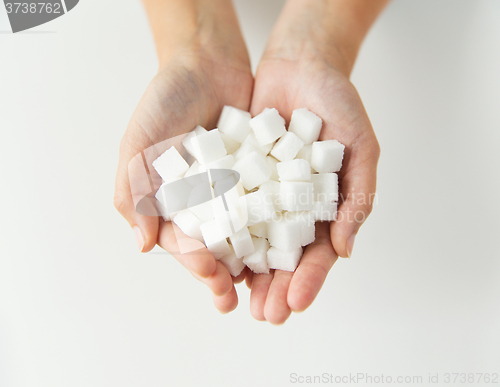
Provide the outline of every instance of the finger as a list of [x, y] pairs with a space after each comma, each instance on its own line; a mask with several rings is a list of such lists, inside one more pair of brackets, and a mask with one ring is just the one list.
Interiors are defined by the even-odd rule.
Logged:
[[[134, 157], [130, 158], [128, 146], [125, 139], [125, 145], [121, 145], [119, 165], [115, 185], [114, 206], [128, 222], [134, 231], [139, 250], [142, 252], [148, 252], [155, 246], [157, 239], [159, 220], [154, 202], [151, 198], [157, 188], [158, 182], [151, 181], [149, 171], [140, 153]], [[141, 202], [141, 208], [140, 213], [137, 211], [131, 188], [131, 178], [137, 194], [136, 198]]]
[[319, 292], [331, 268], [338, 258], [332, 246], [329, 234], [329, 225], [325, 222], [316, 222], [316, 239], [312, 244], [306, 247], [304, 254], [294, 274], [289, 287], [287, 297], [287, 303], [291, 310], [295, 312], [303, 311], [311, 305]]
[[218, 296], [214, 294], [212, 295], [214, 304], [217, 309], [222, 313], [228, 313], [232, 311], [237, 307], [238, 303], [238, 299], [236, 290], [233, 284], [231, 290], [226, 294], [222, 296]]
[[225, 295], [229, 293], [233, 287], [233, 281], [231, 276], [228, 271], [221, 262], [217, 261], [215, 270], [208, 278], [204, 278], [192, 272], [193, 276], [201, 282], [208, 286], [213, 293], [217, 296], [221, 296]]
[[[158, 234], [158, 245], [170, 253], [187, 269], [193, 273], [205, 279], [213, 275], [217, 268], [216, 260], [213, 256], [200, 242], [187, 237], [178, 228], [178, 227], [170, 222], [162, 222]], [[185, 236], [182, 241], [188, 240], [196, 242], [199, 242], [200, 249], [188, 252], [189, 253], [182, 253], [179, 244], [180, 239], [176, 235]]]
[[245, 279], [246, 275], [247, 268], [245, 267], [240, 274], [236, 277], [232, 277], [232, 280], [234, 284], [238, 284], [242, 282]]
[[250, 310], [251, 314], [256, 320], [261, 321], [265, 321], [264, 310], [266, 299], [269, 289], [271, 283], [274, 275], [273, 271], [269, 274], [253, 274], [251, 293], [250, 298]]
[[290, 283], [294, 273], [280, 270], [275, 270], [274, 277], [270, 285], [265, 304], [264, 311], [264, 315], [266, 320], [273, 324], [282, 324], [287, 320], [291, 313], [291, 310], [287, 303], [287, 296]]
[[248, 269], [246, 272], [246, 274], [245, 281], [248, 288], [251, 289], [252, 287], [252, 282], [254, 273], [250, 270]]
[[345, 172], [340, 174], [340, 198], [341, 202], [338, 209], [337, 217], [337, 221], [331, 223], [330, 233], [333, 246], [337, 254], [342, 257], [349, 257], [352, 255], [354, 240], [361, 226], [366, 220], [372, 210], [375, 198], [377, 171], [377, 165], [380, 153], [380, 149], [374, 135], [355, 142], [349, 152]]

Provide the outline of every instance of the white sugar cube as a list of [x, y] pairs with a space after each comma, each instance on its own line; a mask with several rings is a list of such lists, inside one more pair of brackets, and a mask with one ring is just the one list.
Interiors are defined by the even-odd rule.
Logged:
[[234, 163], [233, 169], [239, 173], [241, 181], [246, 190], [251, 190], [269, 179], [272, 174], [265, 157], [256, 152], [252, 152]]
[[[198, 205], [209, 201], [213, 198], [212, 189], [209, 182], [207, 174], [198, 174], [198, 175], [183, 179], [182, 181], [185, 183], [192, 179], [199, 182], [191, 185], [192, 184], [187, 183], [190, 188], [189, 194], [187, 195], [183, 192], [178, 192], [179, 196], [186, 195], [187, 198], [187, 202], [186, 204], [187, 208], [193, 207]], [[173, 183], [174, 185], [179, 184], [177, 182]]]
[[249, 194], [248, 194], [239, 198], [240, 202], [240, 206], [245, 209], [248, 217], [247, 222], [247, 226], [249, 226], [263, 222], [271, 220], [275, 212], [276, 212], [273, 201], [273, 197], [266, 196], [264, 192], [260, 190]]
[[187, 208], [188, 199], [192, 192], [193, 187], [184, 179], [181, 179], [174, 182], [168, 183], [163, 183], [160, 187], [154, 197], [163, 205], [165, 211], [170, 214], [174, 212], [180, 211]]
[[318, 173], [337, 172], [341, 170], [345, 146], [336, 140], [329, 140], [325, 141], [320, 141], [312, 143], [312, 150], [311, 165]]
[[248, 227], [250, 234], [254, 236], [262, 238], [266, 238], [268, 237], [267, 228], [267, 223], [263, 222]]
[[245, 267], [245, 265], [242, 259], [237, 257], [235, 253], [233, 248], [229, 245], [229, 252], [221, 256], [219, 260], [226, 268], [233, 277], [237, 276], [242, 272]]
[[200, 173], [200, 165], [198, 161], [196, 159], [191, 165], [185, 174], [184, 177], [185, 178], [196, 175], [196, 174]]
[[261, 113], [250, 120], [250, 125], [254, 133], [257, 140], [260, 145], [265, 145], [273, 142], [286, 133], [286, 131], [283, 118], [279, 114], [277, 110], [273, 108], [274, 109], [266, 109]]
[[242, 143], [250, 131], [250, 126], [249, 124], [251, 117], [250, 113], [241, 110], [230, 106], [224, 106], [218, 125], [219, 130], [226, 135], [232, 139], [241, 143]]
[[312, 209], [311, 214], [316, 221], [335, 221], [337, 218], [337, 210], [338, 202], [315, 202]]
[[288, 161], [294, 159], [300, 150], [304, 145], [304, 143], [298, 136], [291, 132], [286, 132], [278, 141], [274, 146], [271, 151], [271, 155], [277, 159], [281, 161]]
[[230, 247], [223, 235], [221, 231], [217, 225], [215, 220], [212, 220], [201, 224], [200, 228], [205, 244], [207, 248], [213, 255], [215, 259], [219, 259], [223, 256], [228, 254], [231, 252]]
[[267, 256], [268, 265], [270, 269], [276, 269], [280, 270], [293, 272], [297, 267], [299, 263], [303, 253], [303, 251], [301, 247], [288, 251], [284, 251], [279, 249], [275, 247], [271, 247], [268, 251]]
[[273, 180], [269, 180], [259, 186], [259, 192], [262, 192], [264, 194], [267, 201], [271, 201], [274, 204], [275, 210], [280, 211], [282, 210], [281, 206], [280, 189], [280, 183]]
[[233, 166], [235, 161], [233, 155], [227, 155], [219, 159], [206, 164], [201, 164], [199, 168], [200, 173], [210, 169], [231, 169]]
[[173, 214], [168, 213], [167, 209], [163, 205], [158, 199], [155, 203], [155, 206], [159, 215], [162, 217], [165, 222], [171, 221], [173, 216], [177, 215], [175, 214], [177, 213], [171, 213]]
[[180, 154], [174, 146], [173, 146], [152, 162], [152, 165], [164, 181], [172, 181], [172, 180], [183, 176], [189, 168], [188, 164]]
[[244, 227], [234, 234], [230, 236], [231, 245], [234, 249], [236, 256], [239, 258], [252, 253], [255, 251], [254, 247], [249, 231], [247, 227]]
[[271, 246], [279, 248], [280, 250], [289, 251], [301, 247], [301, 222], [297, 219], [292, 218], [286, 215], [284, 212], [268, 223], [268, 239]]
[[270, 180], [274, 180], [278, 182], [279, 178], [276, 165], [277, 165], [278, 161], [274, 157], [268, 156], [267, 155], [266, 160], [271, 171], [271, 175]]
[[338, 201], [339, 194], [338, 187], [338, 175], [335, 173], [320, 173], [311, 175], [311, 181], [314, 187], [314, 201], [319, 202], [325, 202]]
[[198, 135], [202, 134], [207, 132], [207, 130], [201, 126], [197, 126], [195, 129], [190, 132], [183, 138], [182, 143], [187, 152], [192, 156], [196, 158], [197, 158], [193, 143], [192, 144], [192, 139]]
[[255, 146], [249, 143], [244, 143], [233, 153], [234, 158], [236, 161], [253, 152], [262, 153]]
[[300, 159], [293, 159], [295, 160], [286, 161], [277, 163], [277, 169], [280, 181], [311, 181], [311, 171], [310, 164], [306, 160]]
[[239, 148], [241, 144], [235, 140], [234, 140], [223, 133], [219, 132], [224, 144], [226, 150], [228, 154], [231, 154], [235, 152]]
[[190, 210], [186, 209], [178, 212], [176, 216], [173, 218], [173, 222], [178, 226], [183, 233], [190, 237], [198, 240], [202, 242], [204, 241], [200, 228], [202, 221], [195, 216]]
[[253, 146], [258, 152], [265, 156], [267, 156], [273, 147], [274, 143], [274, 142], [268, 143], [270, 144], [261, 145], [257, 140], [253, 131], [251, 131], [245, 139], [243, 143], [242, 142], [242, 146], [246, 144], [249, 145]]
[[294, 133], [306, 144], [311, 144], [319, 139], [320, 134], [322, 126], [322, 121], [320, 117], [310, 111], [306, 108], [301, 108], [293, 111], [289, 127], [289, 131]]
[[288, 218], [292, 220], [297, 221], [300, 225], [301, 245], [304, 246], [308, 245], [313, 242], [314, 242], [315, 238], [315, 220], [311, 213], [306, 211], [301, 212], [292, 212], [287, 214]]
[[243, 258], [243, 262], [255, 273], [269, 273], [269, 270], [267, 262], [267, 252], [270, 247], [269, 243], [266, 239], [262, 238], [252, 238], [255, 250], [254, 253], [247, 255]]
[[222, 158], [227, 154], [224, 144], [218, 130], [215, 129], [194, 137], [191, 141], [193, 145], [197, 159], [201, 164], [207, 164]]
[[286, 211], [308, 211], [312, 209], [313, 203], [313, 184], [306, 182], [296, 182], [284, 181], [280, 183], [280, 192], [281, 208]]
[[212, 206], [211, 201], [207, 201], [209, 202], [202, 203], [194, 206], [188, 206], [188, 209], [194, 214], [204, 223], [214, 219], [214, 214]]
[[216, 198], [211, 201], [215, 219], [218, 227], [224, 237], [229, 237], [246, 225], [246, 216], [238, 206], [238, 202], [234, 203], [234, 198], [229, 193]]
[[300, 149], [295, 158], [298, 159], [303, 159], [311, 163], [312, 151], [312, 144], [305, 144], [304, 147]]

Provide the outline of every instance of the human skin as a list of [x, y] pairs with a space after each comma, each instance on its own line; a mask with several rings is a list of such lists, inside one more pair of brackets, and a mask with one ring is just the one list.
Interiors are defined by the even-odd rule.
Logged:
[[213, 128], [224, 105], [231, 105], [256, 115], [265, 107], [275, 107], [288, 121], [294, 108], [307, 107], [324, 119], [321, 140], [334, 138], [346, 145], [346, 153], [340, 177], [342, 194], [357, 197], [374, 193], [379, 147], [360, 98], [348, 79], [360, 45], [366, 33], [387, 0], [315, 0], [289, 0], [284, 9], [270, 37], [254, 83], [248, 55], [231, 2], [227, 0], [143, 0], [154, 34], [159, 60], [159, 72], [151, 82], [134, 113], [121, 143], [114, 202], [115, 206], [133, 228], [141, 252], [148, 252], [157, 244], [169, 252], [198, 279], [212, 289], [214, 305], [224, 314], [236, 308], [238, 300], [234, 284], [245, 279], [251, 290], [251, 312], [255, 319], [282, 324], [292, 312], [305, 310], [314, 300], [338, 255], [346, 257], [351, 254], [354, 237], [362, 223], [342, 214], [361, 213], [364, 220], [371, 210], [371, 202], [361, 205], [347, 199], [339, 208], [339, 221], [331, 223], [317, 223], [317, 240], [305, 249], [304, 255], [295, 273], [276, 270], [269, 274], [252, 275], [247, 269], [235, 279], [205, 248], [188, 255], [179, 254], [173, 224], [152, 216], [141, 215], [136, 210], [132, 199], [128, 166], [131, 160], [143, 150], [166, 139], [190, 131], [197, 125]]
[[338, 208], [338, 220], [329, 224], [317, 223], [316, 242], [306, 247], [299, 266], [294, 273], [277, 270], [269, 274], [248, 275], [247, 283], [252, 287], [250, 306], [252, 315], [258, 320], [281, 324], [289, 317], [292, 311], [301, 312], [311, 305], [337, 258], [351, 256], [355, 237], [362, 224], [371, 212], [376, 185], [376, 173], [380, 150], [376, 137], [359, 95], [349, 79], [360, 46], [369, 28], [388, 1], [340, 0], [311, 1], [307, 0], [288, 0], [273, 30], [256, 74], [251, 110], [252, 115], [260, 113], [264, 107], [275, 107], [288, 123], [294, 109], [306, 107], [324, 119], [320, 140], [336, 139], [346, 146], [343, 166], [339, 174], [341, 196], [344, 200]]

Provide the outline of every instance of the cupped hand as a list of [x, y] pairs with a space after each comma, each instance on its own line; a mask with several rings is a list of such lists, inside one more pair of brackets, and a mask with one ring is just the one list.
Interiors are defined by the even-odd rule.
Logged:
[[[215, 306], [222, 312], [229, 312], [237, 306], [237, 297], [232, 278], [226, 268], [211, 255], [205, 248], [186, 254], [180, 254], [176, 235], [182, 234], [179, 230], [173, 231], [176, 226], [158, 217], [152, 203], [142, 201], [140, 205], [148, 207], [138, 210], [136, 206], [139, 198], [151, 193], [152, 188], [157, 189], [162, 181], [151, 166], [154, 157], [150, 157], [152, 149], [179, 135], [189, 132], [199, 124], [210, 130], [215, 127], [223, 106], [230, 105], [245, 110], [249, 109], [253, 85], [253, 81], [248, 58], [237, 61], [231, 61], [226, 58], [217, 59], [203, 52], [185, 51], [165, 63], [149, 85], [137, 107], [128, 126], [120, 145], [120, 156], [115, 188], [114, 205], [132, 227], [136, 236], [140, 251], [148, 252], [157, 244], [169, 252], [198, 279], [204, 283], [212, 290]], [[157, 148], [156, 157], [165, 150]], [[144, 150], [149, 150], [148, 157], [144, 157]]]
[[360, 227], [371, 212], [376, 185], [376, 172], [380, 149], [375, 135], [358, 93], [347, 77], [331, 61], [323, 59], [321, 55], [314, 55], [305, 52], [295, 55], [281, 55], [282, 51], [265, 54], [256, 74], [255, 85], [251, 108], [252, 115], [258, 114], [266, 107], [275, 107], [288, 123], [294, 109], [306, 107], [323, 119], [323, 128], [320, 135], [320, 140], [336, 139], [346, 146], [342, 169], [339, 174], [340, 192], [341, 196], [338, 211], [338, 221], [330, 223], [316, 222], [316, 241], [305, 248], [304, 254], [298, 267], [294, 273], [276, 270], [269, 274], [252, 275], [247, 278], [247, 283], [251, 288], [251, 314], [258, 320], [266, 320], [275, 324], [283, 323], [293, 311], [303, 311], [311, 304], [317, 295], [330, 269], [339, 256], [348, 257], [352, 254], [354, 239]]

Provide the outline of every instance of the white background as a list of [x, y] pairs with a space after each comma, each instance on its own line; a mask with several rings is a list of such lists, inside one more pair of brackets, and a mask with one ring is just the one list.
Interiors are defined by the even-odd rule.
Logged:
[[[363, 99], [382, 146], [379, 174], [379, 203], [358, 236], [352, 260], [338, 260], [313, 306], [305, 313], [295, 315], [282, 327], [254, 321], [249, 314], [249, 290], [240, 284], [240, 305], [235, 312], [222, 316], [213, 308], [208, 290], [189, 275], [172, 257], [160, 254], [139, 255], [131, 229], [111, 206], [119, 141], [138, 100], [156, 70], [155, 50], [143, 10], [138, 1], [84, 0], [66, 16], [24, 34], [0, 34], [0, 386], [74, 387], [79, 386], [289, 386], [291, 372], [300, 375], [366, 373], [373, 375], [423, 375], [451, 372], [500, 372], [500, 205], [499, 158], [500, 132], [500, 2], [493, 0], [396, 0], [379, 19], [365, 42], [352, 78]], [[237, 7], [255, 65], [281, 2], [240, 0]]]

